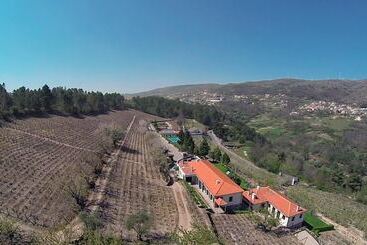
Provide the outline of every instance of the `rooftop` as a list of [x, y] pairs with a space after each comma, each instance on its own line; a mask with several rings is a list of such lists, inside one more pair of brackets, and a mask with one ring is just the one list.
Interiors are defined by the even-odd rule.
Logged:
[[269, 187], [257, 187], [259, 188], [255, 188], [248, 191], [243, 192], [243, 197], [249, 201], [253, 204], [259, 204], [263, 203], [268, 202], [271, 204], [286, 216], [291, 217], [301, 213], [304, 213], [306, 210], [290, 200], [285, 196], [275, 191]]
[[243, 189], [230, 179], [227, 175], [223, 173], [207, 160], [194, 160], [180, 165], [186, 175], [194, 174], [203, 182], [206, 187], [210, 191], [212, 195], [216, 196], [220, 196], [243, 192]]

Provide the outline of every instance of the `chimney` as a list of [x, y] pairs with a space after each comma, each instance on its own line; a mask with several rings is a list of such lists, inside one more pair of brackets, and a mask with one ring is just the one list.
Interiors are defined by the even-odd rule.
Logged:
[[253, 193], [252, 193], [251, 197], [252, 195], [252, 200], [255, 200], [256, 195], [257, 194]]
[[217, 179], [216, 182], [217, 185], [220, 184], [220, 180]]
[[292, 179], [292, 183], [291, 184], [292, 186], [295, 185], [296, 181], [296, 178], [294, 176]]
[[257, 184], [257, 190], [261, 189], [260, 188], [259, 184], [258, 186]]

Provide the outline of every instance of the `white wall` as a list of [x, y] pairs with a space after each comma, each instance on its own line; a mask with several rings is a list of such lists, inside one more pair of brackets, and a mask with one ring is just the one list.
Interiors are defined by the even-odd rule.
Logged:
[[297, 226], [303, 222], [304, 218], [304, 214], [299, 214], [294, 216], [294, 221], [292, 221], [292, 217], [291, 216], [288, 220], [287, 227], [290, 227]]
[[185, 175], [180, 166], [179, 165], [178, 178], [183, 179], [184, 179]]
[[[235, 194], [221, 196], [223, 199], [224, 200], [228, 203], [226, 206], [239, 205], [243, 204], [242, 203], [242, 198], [243, 200], [242, 193], [233, 193]], [[229, 197], [233, 196], [231, 197], [233, 197], [232, 202], [229, 202]]]
[[293, 217], [286, 217], [286, 215], [283, 220], [283, 216], [285, 216], [280, 211], [274, 207], [275, 209], [275, 211], [273, 211], [273, 207], [270, 203], [268, 209], [269, 213], [273, 214], [273, 215], [275, 218], [278, 212], [279, 211], [278, 219], [281, 226], [290, 227], [296, 226], [302, 223], [303, 221], [303, 215], [305, 214], [301, 215], [299, 214], [294, 216], [294, 219], [292, 222], [292, 219]]

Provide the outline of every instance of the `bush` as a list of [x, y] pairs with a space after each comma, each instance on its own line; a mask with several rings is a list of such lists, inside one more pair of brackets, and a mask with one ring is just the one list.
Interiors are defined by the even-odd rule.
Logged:
[[81, 220], [83, 221], [85, 225], [88, 230], [94, 231], [102, 227], [102, 223], [100, 215], [98, 212], [91, 213], [85, 212], [81, 212], [80, 215]]
[[78, 182], [75, 182], [71, 183], [67, 190], [71, 197], [74, 199], [80, 210], [82, 210], [86, 207], [87, 203], [87, 198], [88, 192], [86, 188], [82, 183]]
[[0, 219], [0, 242], [8, 243], [10, 244], [14, 243], [19, 235], [18, 227], [12, 222], [4, 219]]
[[220, 244], [220, 242], [216, 236], [213, 231], [206, 227], [198, 225], [199, 224], [193, 224], [193, 229], [189, 231], [181, 230], [177, 233], [176, 233], [172, 236], [172, 240], [176, 242], [177, 244], [188, 245], [194, 244], [198, 245], [215, 244]]
[[123, 240], [122, 240], [119, 238], [112, 236], [109, 235], [105, 236], [100, 233], [96, 231], [87, 230], [79, 241], [75, 242], [75, 244], [80, 245], [120, 245], [124, 244]]

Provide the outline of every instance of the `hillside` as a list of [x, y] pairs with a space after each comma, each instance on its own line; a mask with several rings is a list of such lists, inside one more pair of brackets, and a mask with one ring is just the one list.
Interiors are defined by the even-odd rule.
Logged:
[[320, 100], [333, 101], [341, 103], [356, 103], [360, 105], [367, 103], [367, 97], [362, 95], [367, 94], [367, 80], [311, 80], [291, 79], [283, 78], [285, 79], [270, 80], [239, 83], [223, 84], [211, 84], [189, 85], [168, 87], [135, 94], [135, 96], [149, 96], [153, 95], [162, 96], [170, 98], [178, 98], [189, 101], [193, 101], [198, 100], [204, 96], [204, 98], [212, 99], [222, 97], [230, 100], [233, 96], [258, 95], [271, 94], [269, 95], [284, 94], [289, 97], [293, 98], [313, 100]]
[[0, 167], [2, 175], [0, 189], [0, 199], [1, 213], [28, 224], [41, 227], [55, 227], [74, 217], [80, 208], [70, 193], [72, 188], [85, 189], [84, 176], [92, 176], [100, 161], [100, 157], [103, 152], [103, 129], [112, 125], [117, 125], [125, 130], [135, 114], [131, 111], [115, 111], [101, 116], [80, 118], [70, 117], [52, 116], [44, 118], [30, 118], [22, 120], [16, 120], [4, 124], [0, 130], [0, 147], [1, 163]]

